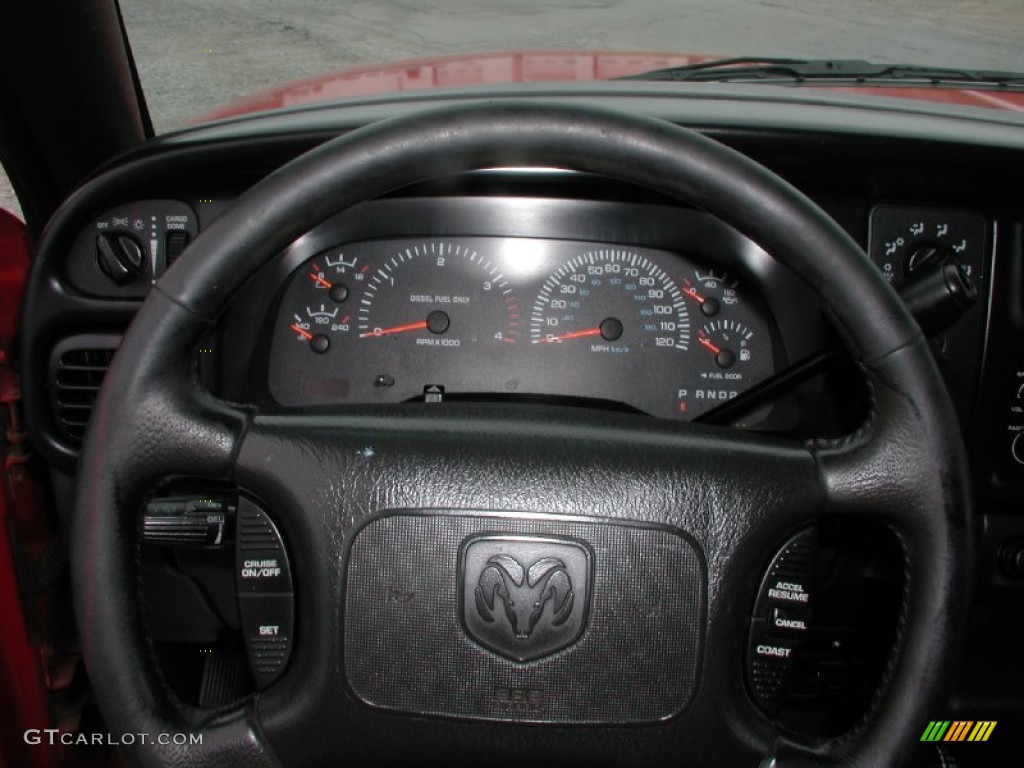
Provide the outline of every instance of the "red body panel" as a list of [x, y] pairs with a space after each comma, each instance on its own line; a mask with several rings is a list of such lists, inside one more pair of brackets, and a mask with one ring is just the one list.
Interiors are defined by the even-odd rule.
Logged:
[[21, 221], [0, 207], [0, 350], [5, 351], [9, 350], [16, 336], [22, 290], [29, 264], [29, 249], [25, 226]]
[[[24, 734], [27, 729], [53, 728], [47, 700], [45, 680], [42, 668], [40, 631], [31, 629], [25, 613], [26, 607], [20, 592], [14, 552], [16, 545], [29, 562], [34, 561], [46, 546], [49, 536], [35, 486], [14, 457], [23, 455], [18, 447], [25, 437], [8, 416], [8, 450], [0, 477], [0, 612], [3, 640], [0, 644], [0, 764], [40, 768], [57, 764], [56, 750], [45, 742], [35, 745], [26, 743]], [[10, 356], [16, 332], [21, 297], [29, 263], [29, 253], [24, 224], [0, 208], [0, 407], [15, 407], [20, 395]]]
[[[698, 54], [616, 51], [525, 51], [458, 55], [401, 61], [383, 66], [348, 69], [286, 83], [204, 114], [195, 122], [201, 122], [283, 107], [395, 92], [450, 87], [538, 82], [572, 82], [609, 79], [633, 75], [655, 69], [693, 64], [720, 57]], [[822, 87], [822, 89], [1024, 112], [1024, 93], [967, 89], [878, 85]]]
[[598, 52], [576, 51], [528, 51], [457, 55], [407, 60], [381, 66], [341, 70], [283, 84], [215, 110], [200, 117], [199, 122], [289, 106], [393, 92], [464, 86], [538, 82], [602, 80], [636, 74], [654, 69], [697, 63], [714, 57], [665, 53], [610, 51]]
[[1024, 112], [1024, 92], [1016, 91], [983, 90], [967, 88], [956, 88], [925, 86], [921, 87], [913, 87], [878, 84], [879, 85], [862, 85], [854, 87], [837, 86], [833, 87], [813, 85], [814, 89], [907, 99], [965, 106], [991, 108], [1015, 112]]

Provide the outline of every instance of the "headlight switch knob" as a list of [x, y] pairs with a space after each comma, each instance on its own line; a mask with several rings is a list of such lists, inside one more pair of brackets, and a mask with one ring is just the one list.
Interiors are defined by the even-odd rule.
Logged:
[[96, 238], [96, 251], [98, 268], [116, 285], [124, 285], [133, 281], [141, 275], [144, 263], [144, 252], [142, 244], [132, 235], [122, 232], [100, 232]]

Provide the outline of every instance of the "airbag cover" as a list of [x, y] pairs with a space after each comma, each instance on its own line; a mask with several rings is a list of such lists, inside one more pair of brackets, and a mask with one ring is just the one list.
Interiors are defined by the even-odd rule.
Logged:
[[674, 529], [539, 515], [434, 511], [398, 511], [377, 517], [356, 534], [348, 557], [344, 627], [346, 677], [356, 695], [367, 704], [389, 710], [472, 719], [591, 724], [655, 722], [675, 715], [687, 705], [695, 686], [705, 622], [706, 572], [703, 559], [690, 539]]

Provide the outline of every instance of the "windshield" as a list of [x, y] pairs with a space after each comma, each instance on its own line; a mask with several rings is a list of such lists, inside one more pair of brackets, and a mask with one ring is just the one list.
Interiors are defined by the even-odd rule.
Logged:
[[[539, 80], [607, 79], [662, 67], [685, 65], [706, 57], [734, 56], [862, 59], [874, 62], [1017, 71], [1024, 69], [1024, 2], [1020, 0], [510, 0], [225, 0], [204, 3], [190, 0], [121, 0], [122, 12], [157, 133], [184, 126], [224, 105], [297, 79], [357, 68], [332, 84], [309, 83], [283, 97], [251, 101], [248, 110], [397, 89]], [[521, 53], [527, 51], [569, 51], [564, 56], [473, 57], [439, 63], [441, 57], [481, 53]], [[978, 106], [999, 106], [999, 94], [983, 93]], [[368, 71], [398, 62], [405, 65], [385, 73]]]

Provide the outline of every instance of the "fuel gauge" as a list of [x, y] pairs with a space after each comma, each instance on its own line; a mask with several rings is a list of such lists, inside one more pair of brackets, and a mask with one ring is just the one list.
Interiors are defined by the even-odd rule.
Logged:
[[705, 265], [692, 266], [679, 280], [680, 288], [687, 303], [696, 307], [704, 322], [698, 327], [695, 337], [698, 360], [695, 370], [697, 380], [688, 398], [693, 401], [694, 410], [701, 411], [718, 404], [706, 402], [730, 399], [774, 373], [774, 355], [771, 332], [764, 312], [755, 298], [741, 285], [740, 280], [719, 266]]
[[752, 357], [752, 342], [755, 334], [743, 324], [729, 319], [711, 321], [698, 331], [698, 343], [706, 350], [712, 354], [718, 367], [722, 369], [729, 369], [738, 363], [745, 363], [750, 361]]

